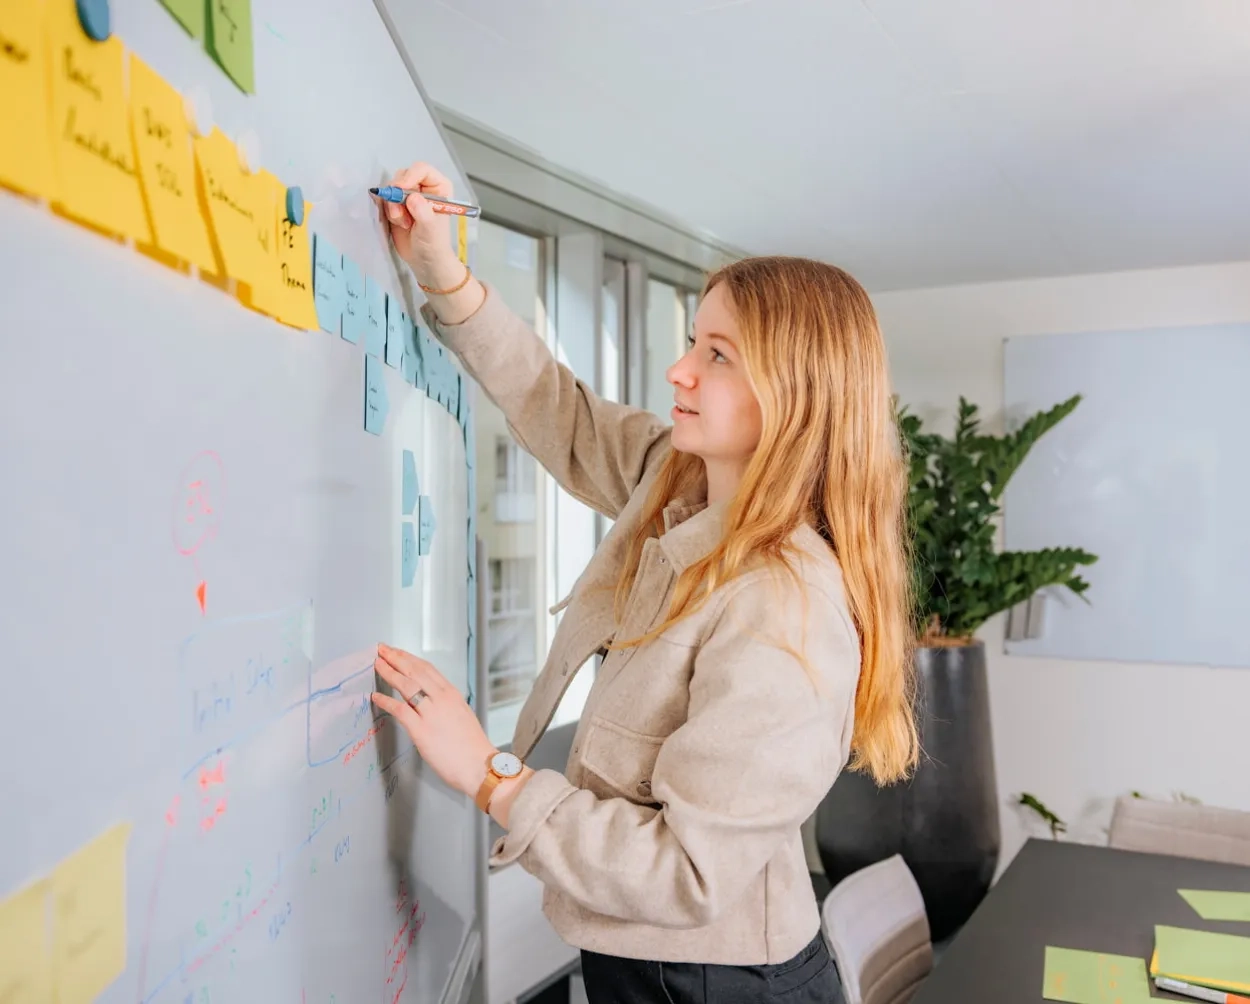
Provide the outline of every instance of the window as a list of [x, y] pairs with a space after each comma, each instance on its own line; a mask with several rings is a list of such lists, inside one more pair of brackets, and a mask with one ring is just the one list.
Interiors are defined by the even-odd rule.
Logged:
[[537, 463], [508, 435], [496, 435], [495, 466], [494, 519], [496, 523], [535, 523], [537, 508]]
[[[510, 743], [519, 711], [543, 663], [547, 647], [544, 573], [547, 543], [542, 513], [547, 476], [510, 435], [504, 416], [483, 393], [475, 396], [478, 532], [485, 544], [489, 593], [485, 629], [479, 644], [487, 665], [487, 730], [492, 743]], [[480, 222], [475, 270], [514, 312], [539, 331], [544, 330], [546, 276], [543, 239], [492, 222]]]
[[538, 656], [535, 579], [537, 569], [534, 557], [489, 559], [489, 583], [490, 599], [487, 636], [489, 707], [509, 706], [525, 698], [539, 670]]
[[693, 330], [694, 296], [690, 291], [663, 281], [652, 278], [647, 281], [647, 298], [644, 353], [646, 361], [645, 370], [644, 405], [646, 409], [667, 420], [673, 406], [672, 386], [667, 381], [667, 370], [687, 351], [687, 339]]

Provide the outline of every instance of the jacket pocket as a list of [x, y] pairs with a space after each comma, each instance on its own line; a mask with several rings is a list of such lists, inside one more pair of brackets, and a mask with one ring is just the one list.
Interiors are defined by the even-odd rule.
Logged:
[[639, 733], [594, 715], [581, 754], [582, 764], [588, 774], [585, 787], [603, 797], [624, 797], [638, 804], [657, 804], [653, 798], [651, 786], [653, 770], [664, 738]]

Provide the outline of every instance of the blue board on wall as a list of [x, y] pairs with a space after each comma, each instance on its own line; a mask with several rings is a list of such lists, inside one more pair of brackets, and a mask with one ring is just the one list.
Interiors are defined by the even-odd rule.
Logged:
[[1250, 491], [1250, 451], [1246, 446], [1244, 395], [1250, 368], [1250, 324], [1015, 337], [1006, 341], [1004, 388], [1008, 425], [1080, 392], [1084, 398], [1076, 410], [1037, 444], [1009, 484], [1005, 497], [1005, 544], [1010, 550], [1079, 545], [1100, 559], [1081, 574], [1089, 580], [1088, 604], [1061, 589], [1048, 596], [1043, 637], [1006, 644], [1012, 654], [1250, 668], [1250, 633], [1245, 630], [1250, 521], [1245, 514]]

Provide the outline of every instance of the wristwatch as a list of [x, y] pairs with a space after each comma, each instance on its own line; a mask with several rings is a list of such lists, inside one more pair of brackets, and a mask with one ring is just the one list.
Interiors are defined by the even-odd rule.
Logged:
[[514, 778], [520, 775], [524, 766], [522, 761], [516, 755], [509, 752], [495, 752], [487, 759], [487, 773], [476, 795], [475, 802], [480, 811], [488, 812], [490, 801], [495, 789], [501, 781]]

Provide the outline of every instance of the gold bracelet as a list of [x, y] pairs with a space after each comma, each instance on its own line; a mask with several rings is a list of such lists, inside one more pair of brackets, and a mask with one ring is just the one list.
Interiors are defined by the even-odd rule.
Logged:
[[421, 290], [429, 295], [449, 295], [457, 292], [466, 286], [472, 276], [471, 271], [467, 263], [465, 265], [466, 273], [464, 278], [455, 286], [444, 289], [435, 289], [420, 283], [418, 283]]

